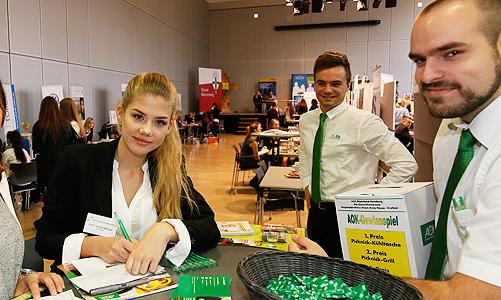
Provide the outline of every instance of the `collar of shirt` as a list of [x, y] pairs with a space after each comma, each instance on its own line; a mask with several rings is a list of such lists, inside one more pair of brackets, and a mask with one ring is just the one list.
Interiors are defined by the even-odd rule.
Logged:
[[[329, 119], [330, 120], [348, 108], [348, 104], [344, 101], [340, 103], [340, 104], [326, 112], [327, 116]], [[322, 112], [322, 111], [323, 110], [319, 109], [314, 110], [317, 112], [317, 113], [319, 117]]]
[[501, 114], [501, 96], [496, 99], [488, 106], [481, 111], [473, 120], [470, 124], [464, 122], [459, 118], [452, 119], [452, 123], [455, 128], [449, 128], [455, 130], [458, 128], [463, 129], [470, 129], [470, 130], [478, 142], [482, 144], [487, 149], [491, 148], [494, 144], [496, 140], [497, 134], [501, 133], [501, 123], [498, 119]]

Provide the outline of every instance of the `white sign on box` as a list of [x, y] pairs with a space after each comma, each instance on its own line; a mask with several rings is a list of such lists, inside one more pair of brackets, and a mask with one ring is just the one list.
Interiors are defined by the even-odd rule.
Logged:
[[428, 260], [434, 233], [434, 221], [436, 204], [432, 183], [428, 182], [406, 183], [395, 185], [381, 184], [369, 185], [337, 195], [335, 201], [342, 247], [344, 259], [374, 267], [393, 275], [418, 278], [423, 278]]

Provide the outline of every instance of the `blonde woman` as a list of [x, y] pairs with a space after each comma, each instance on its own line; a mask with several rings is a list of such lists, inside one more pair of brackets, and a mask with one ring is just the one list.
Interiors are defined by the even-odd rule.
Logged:
[[80, 119], [80, 114], [78, 110], [77, 106], [74, 100], [70, 98], [65, 98], [60, 101], [60, 109], [61, 117], [68, 122], [69, 122], [74, 132], [75, 138], [74, 143], [85, 143], [86, 132], [82, 123]]
[[[192, 250], [197, 251], [215, 246], [220, 237], [214, 218], [214, 214], [202, 195], [195, 190], [183, 164], [182, 147], [175, 119], [177, 108], [177, 91], [169, 79], [159, 73], [145, 73], [135, 76], [128, 84], [122, 102], [116, 109], [122, 136], [109, 143], [79, 145], [67, 148], [61, 158], [48, 191], [41, 219], [36, 222], [36, 249], [44, 258], [56, 260], [53, 267], [60, 263], [84, 257], [97, 256], [110, 263], [123, 262], [130, 273], [135, 274], [155, 271], [160, 260], [164, 255], [174, 263], [180, 265]], [[106, 237], [82, 233], [88, 212], [111, 218], [116, 214], [123, 222], [133, 241], [128, 241], [118, 228], [116, 236]]]

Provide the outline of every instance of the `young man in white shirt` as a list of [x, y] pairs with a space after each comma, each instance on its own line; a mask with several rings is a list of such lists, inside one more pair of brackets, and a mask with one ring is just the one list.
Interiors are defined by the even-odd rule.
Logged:
[[[451, 153], [457, 151], [462, 131], [468, 129], [476, 140], [473, 146], [473, 155], [453, 192], [452, 199], [459, 199], [462, 209], [458, 210], [453, 203], [445, 207], [446, 232], [445, 259], [438, 267], [440, 280], [407, 280], [420, 290], [426, 299], [501, 299], [501, 191], [501, 124], [499, 120], [501, 113], [501, 2], [497, 0], [438, 0], [426, 7], [415, 21], [411, 38], [411, 50], [409, 56], [416, 64], [416, 79], [431, 114], [444, 119], [435, 139], [433, 151], [435, 188], [439, 201], [437, 205], [437, 224], [448, 179], [452, 173], [454, 157]], [[300, 238], [289, 248], [293, 250], [325, 255], [321, 248], [310, 240]]]
[[[337, 194], [375, 182], [379, 160], [384, 162], [392, 169], [382, 181], [384, 183], [398, 183], [410, 181], [417, 170], [417, 165], [413, 157], [388, 129], [381, 119], [372, 113], [352, 107], [343, 101], [351, 80], [350, 65], [345, 54], [337, 52], [325, 52], [317, 58], [314, 68], [316, 95], [321, 107], [301, 115], [299, 128], [301, 139], [299, 151], [301, 181], [308, 199], [312, 196], [307, 228], [309, 237], [320, 244], [331, 257], [342, 257], [334, 200]], [[319, 127], [321, 114], [324, 115], [321, 152], [320, 156], [319, 176], [315, 175], [314, 156], [314, 147], [317, 131]]]

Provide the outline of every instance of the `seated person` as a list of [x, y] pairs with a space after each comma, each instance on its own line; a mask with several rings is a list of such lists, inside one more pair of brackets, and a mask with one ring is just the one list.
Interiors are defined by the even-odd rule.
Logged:
[[15, 164], [28, 163], [31, 161], [31, 157], [28, 153], [22, 146], [20, 133], [16, 130], [8, 132], [6, 137], [7, 143], [7, 149], [3, 153], [3, 164], [7, 166], [11, 164]]
[[[243, 143], [241, 151], [240, 166], [241, 169], [254, 169], [258, 167], [260, 159], [259, 152], [259, 145], [256, 138], [250, 134], [257, 132], [261, 132], [261, 126], [258, 122], [254, 122], [246, 128], [246, 136]], [[263, 150], [268, 149], [264, 145]]]
[[[274, 100], [271, 104], [271, 106], [268, 110], [267, 112], [267, 116], [268, 124], [273, 119], [279, 119], [279, 114], [277, 106], [277, 102], [275, 101]], [[268, 129], [270, 129], [269, 127]]]
[[[46, 196], [41, 218], [35, 222], [36, 233], [36, 250], [44, 258], [54, 260], [53, 268], [59, 264], [86, 257], [99, 257], [109, 263], [125, 263], [127, 271], [133, 274], [143, 274], [155, 271], [162, 257], [166, 257], [176, 265], [180, 265], [191, 251], [201, 251], [215, 246], [221, 236], [214, 220], [214, 213], [200, 193], [195, 189], [183, 163], [182, 148], [175, 119], [177, 103], [177, 93], [173, 83], [163, 75], [156, 73], [143, 73], [136, 76], [128, 83], [122, 103], [115, 108], [122, 136], [109, 143], [77, 145], [65, 149], [58, 163]], [[110, 218], [116, 217], [122, 219], [125, 229], [123, 236], [118, 228], [116, 236], [108, 237], [82, 233], [89, 212]], [[132, 239], [124, 238], [127, 231]]]
[[189, 113], [185, 115], [185, 122], [186, 124], [190, 124], [195, 123], [195, 113], [193, 112], [189, 112]]
[[412, 120], [410, 116], [403, 116], [402, 120], [395, 130], [395, 137], [400, 140], [405, 147], [407, 148], [410, 153], [413, 153], [413, 148], [414, 140], [409, 131], [409, 127], [410, 128], [412, 124]]

